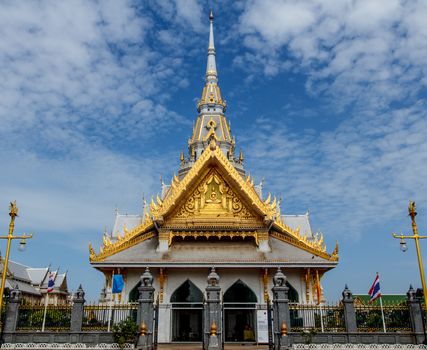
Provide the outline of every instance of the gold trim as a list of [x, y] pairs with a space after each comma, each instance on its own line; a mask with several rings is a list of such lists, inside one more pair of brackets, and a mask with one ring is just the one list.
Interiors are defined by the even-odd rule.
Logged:
[[173, 238], [177, 237], [181, 237], [183, 239], [190, 237], [197, 239], [200, 238], [205, 238], [209, 240], [211, 237], [215, 237], [220, 240], [223, 238], [228, 238], [232, 239], [237, 237], [245, 239], [249, 237], [254, 238], [256, 246], [259, 242], [258, 231], [170, 231], [168, 234], [169, 245], [171, 245]]
[[307, 243], [298, 239], [298, 238], [286, 235], [286, 234], [275, 231], [271, 231], [270, 234], [271, 236], [276, 238], [282, 241], [290, 244], [297, 247], [309, 252], [315, 255], [330, 261], [337, 261], [337, 259], [330, 254], [326, 253], [326, 252], [314, 247]]
[[155, 237], [158, 234], [154, 231], [150, 231], [143, 234], [139, 235], [135, 237], [129, 238], [129, 240], [118, 242], [120, 241], [114, 243], [107, 248], [100, 247], [100, 254], [91, 257], [89, 262], [98, 262], [102, 261], [106, 258], [119, 252], [127, 249], [131, 247], [148, 239]]
[[164, 284], [166, 280], [166, 277], [165, 268], [160, 268], [158, 279], [159, 283], [159, 302], [162, 303], [163, 303], [164, 295]]

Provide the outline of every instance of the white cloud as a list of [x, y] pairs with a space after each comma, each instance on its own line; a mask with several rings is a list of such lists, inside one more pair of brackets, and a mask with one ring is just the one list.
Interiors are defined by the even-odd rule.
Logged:
[[173, 112], [168, 112], [162, 101], [168, 95], [161, 92], [165, 84], [174, 83], [178, 86], [184, 77], [175, 70], [183, 62], [173, 55], [165, 56], [151, 46], [147, 37], [152, 27], [151, 19], [139, 16], [131, 2], [110, 1], [106, 2], [75, 1], [71, 2], [2, 2], [0, 14], [0, 74], [2, 78], [0, 85], [0, 134], [13, 132], [39, 134], [39, 142], [50, 142], [63, 133], [60, 146], [64, 149], [67, 144], [67, 134], [80, 134], [100, 141], [120, 137], [135, 140], [147, 138], [164, 123], [186, 123], [182, 117]]
[[313, 0], [297, 1], [249, 1], [240, 19], [239, 29], [246, 46], [253, 50], [253, 57], [247, 54], [235, 61], [243, 66], [246, 61], [261, 63], [266, 75], [275, 75], [290, 68], [282, 63], [290, 57], [293, 57], [293, 67], [297, 67], [308, 76], [307, 88], [310, 93], [332, 95], [336, 106], [342, 108], [363, 99], [363, 108], [385, 108], [390, 102], [398, 100], [402, 101], [417, 94], [426, 84], [427, 63], [421, 59], [427, 55], [426, 30], [422, 20], [427, 17], [427, 7], [424, 1], [364, 1], [319, 1]]
[[[420, 103], [410, 108], [400, 109], [379, 115], [373, 118], [362, 115], [341, 124], [336, 130], [314, 133], [310, 130], [297, 134], [280, 121], [274, 122], [260, 119], [250, 132], [245, 132], [246, 137], [240, 137], [246, 146], [250, 168], [256, 169], [256, 177], [266, 176], [268, 188], [277, 194], [282, 193], [284, 212], [303, 211], [308, 208], [315, 209], [312, 217], [318, 226], [328, 234], [328, 238], [339, 237], [358, 237], [372, 225], [380, 227], [404, 211], [410, 198], [415, 199], [421, 203], [427, 203], [427, 189], [423, 175], [427, 173], [427, 118], [425, 118], [425, 103]], [[420, 223], [427, 222], [421, 216]]]

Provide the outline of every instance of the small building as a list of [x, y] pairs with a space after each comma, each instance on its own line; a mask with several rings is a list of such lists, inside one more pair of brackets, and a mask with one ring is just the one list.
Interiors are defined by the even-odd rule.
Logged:
[[[51, 271], [49, 267], [34, 268], [9, 260], [7, 275], [5, 286], [6, 293], [17, 286], [22, 294], [23, 302], [34, 304], [45, 303], [47, 291], [49, 275], [53, 273], [56, 276], [54, 290], [48, 294], [48, 304], [58, 305], [62, 305], [69, 302], [69, 295], [67, 283], [67, 273], [58, 274], [58, 271]], [[2, 275], [3, 267], [3, 261], [0, 256], [0, 264], [1, 268], [0, 272], [0, 276]]]
[[170, 185], [163, 183], [159, 195], [145, 206], [143, 215], [121, 215], [117, 211], [113, 231], [105, 234], [98, 254], [89, 243], [90, 264], [105, 275], [107, 290], [101, 294], [104, 302], [110, 293], [112, 274], [122, 274], [126, 284], [120, 298], [123, 302], [137, 301], [140, 277], [147, 266], [155, 278], [154, 285], [159, 303], [159, 342], [202, 341], [204, 291], [207, 285], [206, 279], [211, 267], [215, 267], [220, 276], [223, 310], [224, 342], [258, 341], [258, 330], [266, 321], [266, 304], [271, 297], [272, 279], [279, 266], [286, 275], [290, 301], [302, 303], [319, 303], [323, 302], [321, 277], [338, 264], [338, 242], [333, 251], [328, 254], [322, 234], [312, 231], [308, 213], [300, 215], [281, 214], [280, 201], [271, 195], [263, 193], [263, 183], [255, 184], [253, 178], [245, 172], [243, 151], [235, 155], [236, 143], [225, 115], [227, 104], [222, 98], [218, 82], [213, 26], [213, 16], [211, 12], [210, 19], [210, 30], [205, 81], [197, 108], [198, 115], [188, 145], [188, 154], [181, 153], [177, 175], [173, 175]]

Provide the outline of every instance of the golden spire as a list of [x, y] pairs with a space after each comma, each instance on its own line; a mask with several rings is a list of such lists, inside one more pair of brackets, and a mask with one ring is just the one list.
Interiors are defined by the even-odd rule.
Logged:
[[181, 150], [180, 159], [181, 164], [184, 164], [185, 162], [185, 158], [183, 150], [182, 152]]
[[239, 159], [239, 163], [241, 163], [242, 164], [244, 159], [243, 152], [244, 151], [240, 150]]

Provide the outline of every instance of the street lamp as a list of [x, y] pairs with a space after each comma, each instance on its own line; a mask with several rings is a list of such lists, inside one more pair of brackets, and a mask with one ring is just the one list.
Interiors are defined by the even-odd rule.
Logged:
[[3, 261], [3, 272], [1, 281], [0, 294], [0, 316], [3, 303], [3, 297], [5, 286], [6, 279], [7, 275], [7, 269], [9, 260], [9, 256], [11, 244], [12, 239], [20, 239], [20, 245], [19, 249], [22, 251], [26, 244], [26, 239], [31, 239], [33, 234], [26, 235], [26, 234], [15, 236], [13, 235], [14, 231], [15, 219], [18, 215], [18, 209], [16, 205], [16, 201], [10, 203], [9, 211], [10, 218], [9, 231], [7, 236], [0, 236], [0, 239], [7, 239], [7, 245], [5, 257]]
[[419, 242], [420, 239], [426, 239], [427, 236], [419, 236], [418, 231], [417, 225], [415, 220], [415, 216], [417, 215], [416, 209], [415, 202], [411, 201], [410, 200], [408, 210], [408, 214], [411, 218], [412, 224], [413, 235], [406, 235], [400, 234], [400, 235], [393, 233], [393, 237], [400, 240], [400, 248], [402, 252], [406, 252], [408, 248], [405, 239], [414, 239], [415, 243], [418, 260], [420, 275], [424, 297], [424, 304], [427, 315], [427, 293], [422, 259], [420, 251]]

